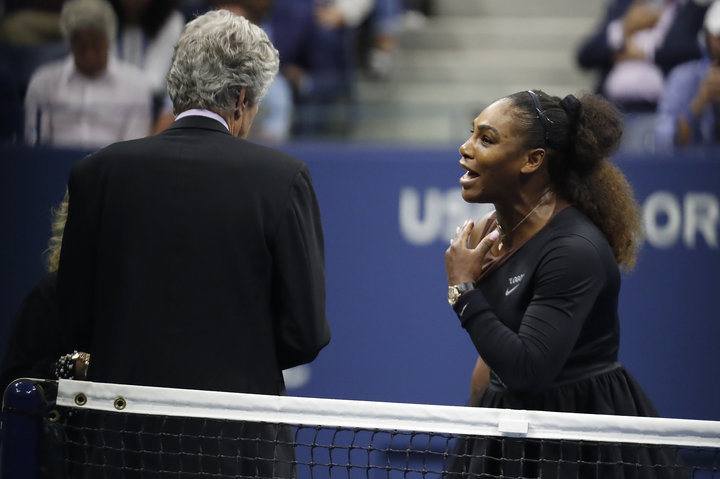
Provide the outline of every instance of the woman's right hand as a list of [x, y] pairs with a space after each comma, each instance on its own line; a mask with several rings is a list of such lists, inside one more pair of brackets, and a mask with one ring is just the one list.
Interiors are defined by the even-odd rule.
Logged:
[[458, 227], [456, 236], [451, 240], [449, 248], [445, 251], [445, 261], [448, 284], [452, 285], [475, 281], [479, 278], [482, 271], [482, 264], [484, 258], [499, 236], [499, 232], [495, 229], [487, 235], [474, 247], [468, 246], [468, 240], [474, 225], [472, 221], [468, 220], [460, 227]]

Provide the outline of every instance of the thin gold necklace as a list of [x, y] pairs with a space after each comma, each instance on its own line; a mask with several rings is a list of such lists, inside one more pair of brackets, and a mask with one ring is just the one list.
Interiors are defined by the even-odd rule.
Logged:
[[499, 237], [498, 250], [502, 250], [503, 243], [507, 235], [512, 233], [524, 222], [530, 217], [532, 213], [536, 211], [537, 209], [542, 203], [545, 196], [550, 190], [548, 187], [541, 195], [536, 205], [531, 209], [529, 213], [524, 216], [510, 231], [509, 233], [505, 233], [502, 228], [499, 222], [497, 224], [497, 228], [499, 233]]

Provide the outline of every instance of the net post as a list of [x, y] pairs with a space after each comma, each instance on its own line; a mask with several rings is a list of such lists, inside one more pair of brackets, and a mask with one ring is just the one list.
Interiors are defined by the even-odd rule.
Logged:
[[43, 406], [42, 392], [32, 381], [25, 379], [13, 381], [5, 390], [3, 397], [0, 436], [0, 479], [37, 479], [39, 474], [39, 446]]

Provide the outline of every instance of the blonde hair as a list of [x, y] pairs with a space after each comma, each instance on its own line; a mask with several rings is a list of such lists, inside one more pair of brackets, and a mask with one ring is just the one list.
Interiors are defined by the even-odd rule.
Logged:
[[58, 270], [62, 242], [65, 225], [67, 219], [69, 194], [67, 188], [64, 197], [61, 203], [56, 207], [52, 209], [51, 234], [48, 244], [48, 248], [45, 253], [46, 266], [47, 272], [54, 272]]

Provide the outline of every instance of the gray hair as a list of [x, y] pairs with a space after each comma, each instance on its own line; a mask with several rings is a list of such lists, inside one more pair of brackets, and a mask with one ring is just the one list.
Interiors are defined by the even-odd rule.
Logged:
[[230, 114], [234, 109], [235, 101], [242, 87], [246, 87], [246, 99], [252, 106], [260, 101], [267, 92], [279, 68], [279, 54], [263, 30], [242, 17], [225, 10], [214, 10], [200, 16], [188, 23], [176, 46], [167, 80], [168, 93], [173, 102], [175, 114], [193, 108], [207, 109], [222, 115]]
[[59, 23], [61, 32], [66, 40], [69, 40], [76, 31], [81, 30], [96, 30], [105, 33], [112, 44], [116, 36], [117, 28], [117, 17], [110, 3], [104, 0], [70, 0], [65, 2], [62, 8]]

